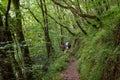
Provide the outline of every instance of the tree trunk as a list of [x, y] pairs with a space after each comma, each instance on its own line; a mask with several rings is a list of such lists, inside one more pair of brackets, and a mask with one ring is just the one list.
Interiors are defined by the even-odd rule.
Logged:
[[[1, 48], [0, 51], [0, 71], [2, 76], [2, 80], [6, 80], [15, 79], [16, 78], [13, 70], [12, 64], [10, 58], [13, 53], [12, 54], [13, 50], [13, 47], [9, 46], [11, 47], [8, 47], [4, 48], [2, 47], [6, 47], [4, 46], [11, 45], [12, 41], [12, 38], [11, 33], [9, 29], [6, 30], [4, 26], [3, 25], [2, 17], [0, 14], [0, 35], [1, 33], [0, 40], [0, 47], [2, 48], [3, 48], [2, 50]], [[8, 3], [9, 5], [11, 4], [9, 3]]]
[[43, 28], [44, 32], [46, 44], [46, 47], [48, 55], [48, 60], [50, 56], [50, 53], [54, 52], [54, 49], [53, 49], [51, 40], [49, 34], [48, 22], [47, 11], [45, 0], [40, 0], [41, 8], [44, 21], [44, 30]]
[[25, 70], [26, 80], [32, 80], [32, 73], [30, 71], [32, 65], [32, 61], [29, 54], [29, 50], [27, 45], [25, 41], [24, 35], [22, 29], [22, 23], [21, 18], [21, 14], [19, 6], [20, 6], [20, 1], [18, 0], [13, 0], [13, 3], [15, 8], [16, 20], [16, 31], [17, 39], [19, 43], [23, 58]]

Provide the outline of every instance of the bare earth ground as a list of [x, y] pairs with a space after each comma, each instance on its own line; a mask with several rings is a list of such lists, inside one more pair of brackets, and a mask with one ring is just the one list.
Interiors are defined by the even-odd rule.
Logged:
[[62, 74], [61, 74], [63, 78], [61, 79], [64, 80], [79, 80], [79, 74], [77, 70], [77, 61], [72, 55], [70, 58], [68, 67], [63, 71], [62, 70]]

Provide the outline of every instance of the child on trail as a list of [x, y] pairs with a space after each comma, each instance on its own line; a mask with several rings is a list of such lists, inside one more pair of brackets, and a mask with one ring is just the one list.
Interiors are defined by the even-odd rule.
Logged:
[[65, 51], [65, 45], [63, 44], [61, 44], [60, 47], [61, 50], [64, 51]]

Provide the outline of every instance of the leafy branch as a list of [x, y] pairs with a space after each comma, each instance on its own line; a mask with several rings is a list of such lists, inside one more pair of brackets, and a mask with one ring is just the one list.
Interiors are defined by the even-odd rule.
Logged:
[[[97, 21], [100, 25], [101, 27], [102, 23], [101, 21], [97, 16], [93, 15], [85, 14], [81, 12], [82, 11], [74, 8], [75, 7], [70, 6], [66, 6], [61, 4], [55, 0], [52, 0], [53, 3], [61, 7], [69, 10], [74, 14], [79, 16], [85, 19], [85, 21], [86, 19], [88, 23], [89, 22], [89, 24], [91, 24], [87, 19], [85, 18], [93, 19]], [[93, 25], [91, 26], [95, 27], [97, 26]]]
[[71, 35], [75, 36], [76, 34], [71, 31], [67, 26], [60, 23], [54, 18], [50, 15], [48, 14], [47, 13], [48, 17], [49, 17], [53, 20], [58, 24], [67, 30]]

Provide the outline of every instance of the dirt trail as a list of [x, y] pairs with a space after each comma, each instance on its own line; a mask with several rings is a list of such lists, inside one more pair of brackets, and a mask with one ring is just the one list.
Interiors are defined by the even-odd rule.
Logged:
[[79, 74], [77, 70], [77, 61], [72, 55], [70, 58], [68, 67], [63, 71], [62, 72], [62, 78], [63, 76], [62, 80], [79, 80]]

